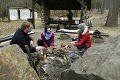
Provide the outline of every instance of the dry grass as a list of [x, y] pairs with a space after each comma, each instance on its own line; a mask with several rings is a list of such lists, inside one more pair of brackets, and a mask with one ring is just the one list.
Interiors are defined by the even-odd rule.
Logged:
[[[13, 34], [14, 32], [15, 34], [15, 32], [19, 27], [20, 29], [21, 24], [26, 20], [16, 20], [18, 21], [13, 21], [9, 22], [5, 21], [6, 22], [0, 22], [0, 37], [1, 37]], [[41, 19], [36, 19], [35, 23], [36, 27], [40, 27], [40, 23], [41, 25], [40, 20]]]
[[16, 31], [16, 28], [17, 30], [20, 26], [22, 22], [23, 21], [12, 21], [10, 22], [0, 22], [0, 37], [7, 35], [10, 35]]

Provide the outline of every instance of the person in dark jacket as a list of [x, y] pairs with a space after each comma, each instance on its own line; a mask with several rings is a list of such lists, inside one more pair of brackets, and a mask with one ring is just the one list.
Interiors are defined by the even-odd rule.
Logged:
[[47, 48], [49, 48], [53, 46], [54, 46], [54, 32], [52, 31], [50, 26], [48, 24], [45, 28], [45, 30], [41, 33], [40, 37], [41, 35], [41, 39], [39, 39], [37, 43], [38, 43], [39, 46], [43, 46]]
[[10, 43], [11, 45], [14, 44], [18, 44], [23, 51], [24, 53], [28, 53], [27, 52], [25, 48], [25, 44], [26, 45], [28, 46], [31, 53], [38, 51], [40, 51], [44, 48], [41, 46], [33, 47], [32, 44], [33, 46], [33, 41], [29, 35], [28, 36], [28, 32], [32, 31], [33, 26], [32, 25], [30, 22], [26, 21], [27, 22], [23, 22], [21, 26], [22, 27], [18, 29], [15, 33]]
[[73, 14], [71, 10], [69, 8], [67, 16], [68, 20], [72, 20]]
[[78, 37], [74, 40], [76, 41], [69, 42], [72, 44], [76, 46], [78, 47], [76, 48], [80, 51], [83, 49], [87, 49], [91, 47], [92, 42], [90, 36], [88, 27], [83, 23], [82, 23], [77, 26], [78, 28]]

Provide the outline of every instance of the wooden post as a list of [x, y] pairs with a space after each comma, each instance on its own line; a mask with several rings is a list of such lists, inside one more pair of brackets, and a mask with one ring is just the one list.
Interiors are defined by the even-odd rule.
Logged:
[[81, 14], [80, 19], [80, 23], [83, 22], [83, 18], [84, 14], [83, 12], [84, 4], [84, 0], [82, 0], [81, 3]]
[[27, 45], [25, 45], [25, 50], [26, 48], [27, 54], [28, 55], [30, 62], [31, 60], [31, 65], [36, 72], [39, 78], [40, 76], [39, 72], [38, 72], [34, 62], [30, 53], [30, 51]]
[[43, 1], [41, 4], [41, 10], [42, 8], [41, 13], [41, 24], [43, 28], [45, 25], [45, 6]]
[[35, 28], [35, 22], [34, 11], [34, 7], [35, 3], [34, 5], [34, 0], [32, 0], [32, 20], [34, 30]]
[[10, 23], [10, 14], [9, 10], [10, 2], [8, 2], [7, 11], [8, 9], [8, 20]]
[[10, 22], [10, 16], [9, 7], [7, 7], [8, 13], [8, 22]]

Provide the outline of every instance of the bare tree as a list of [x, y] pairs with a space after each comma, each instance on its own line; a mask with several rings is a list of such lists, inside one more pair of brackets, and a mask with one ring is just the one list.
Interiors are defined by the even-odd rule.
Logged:
[[108, 0], [112, 3], [109, 5], [109, 10], [107, 20], [105, 24], [107, 26], [118, 26], [118, 17], [120, 4], [120, 0]]

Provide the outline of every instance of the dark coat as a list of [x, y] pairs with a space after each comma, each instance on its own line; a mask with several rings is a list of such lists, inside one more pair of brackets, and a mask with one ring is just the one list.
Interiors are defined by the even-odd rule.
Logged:
[[11, 44], [18, 44], [23, 51], [23, 52], [27, 53], [26, 48], [25, 50], [25, 46], [26, 44], [29, 48], [31, 53], [32, 52], [36, 52], [36, 51], [35, 47], [30, 47], [30, 41], [32, 40], [28, 34], [26, 33], [21, 29], [21, 28], [17, 30], [14, 35], [10, 43]]
[[67, 15], [69, 21], [71, 21], [73, 16], [73, 14], [70, 10], [69, 13]]

